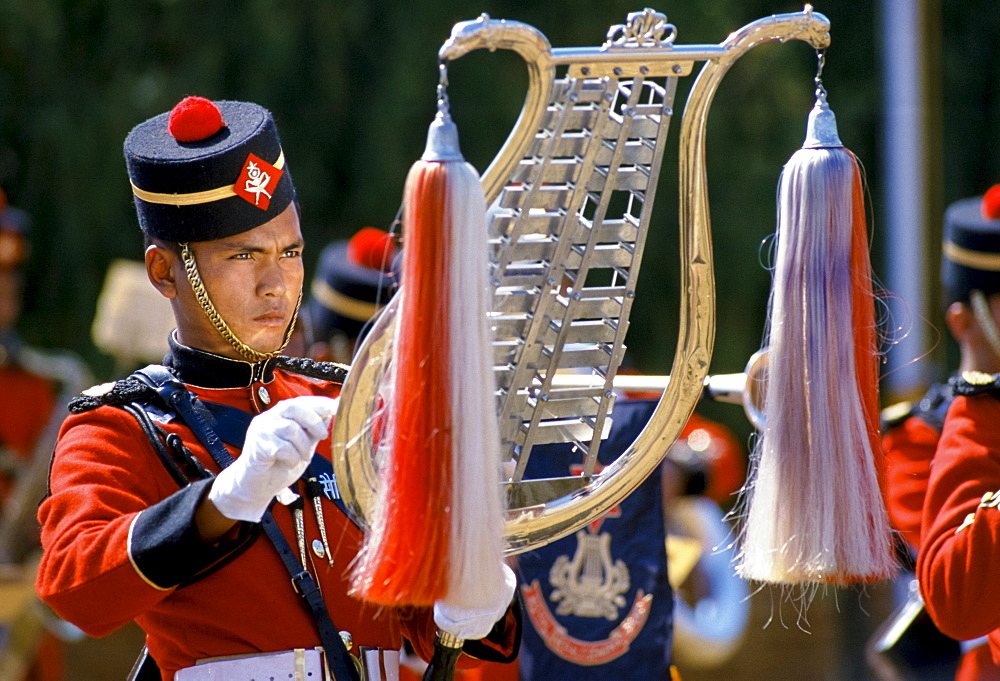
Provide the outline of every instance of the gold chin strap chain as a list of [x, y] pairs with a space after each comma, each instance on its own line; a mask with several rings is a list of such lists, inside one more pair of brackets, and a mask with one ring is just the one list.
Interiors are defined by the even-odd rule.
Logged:
[[974, 314], [976, 320], [983, 331], [991, 348], [996, 355], [1000, 358], [1000, 332], [993, 317], [986, 297], [982, 291], [978, 290], [974, 290], [970, 292], [970, 301]]
[[187, 278], [200, 305], [213, 325], [223, 338], [239, 353], [241, 357], [250, 362], [256, 362], [265, 360], [275, 357], [286, 347], [290, 340], [303, 296], [301, 288], [292, 318], [285, 332], [281, 346], [275, 351], [268, 353], [260, 353], [239, 340], [222, 318], [212, 302], [201, 278], [195, 260], [188, 243], [180, 243], [181, 253]]

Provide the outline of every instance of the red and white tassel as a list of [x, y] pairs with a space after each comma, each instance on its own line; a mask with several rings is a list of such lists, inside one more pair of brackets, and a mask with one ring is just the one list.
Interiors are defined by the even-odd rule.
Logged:
[[884, 472], [878, 422], [878, 351], [861, 171], [856, 157], [840, 143], [833, 114], [822, 90], [810, 115], [806, 144], [785, 165], [780, 182], [778, 243], [769, 314], [769, 355], [764, 428], [755, 450], [738, 572], [748, 579], [787, 584], [826, 583], [842, 584], [886, 578], [895, 571], [890, 528], [882, 494]]
[[494, 605], [503, 586], [503, 510], [500, 481], [500, 454], [493, 371], [492, 331], [487, 315], [492, 296], [489, 284], [485, 202], [479, 175], [459, 154], [457, 130], [446, 112], [439, 112], [429, 131], [426, 151], [410, 171], [405, 186], [403, 219], [404, 239], [401, 297], [391, 358], [393, 383], [387, 405], [387, 445], [380, 469], [381, 485], [373, 523], [353, 574], [353, 591], [366, 600], [388, 605], [430, 605], [439, 600], [458, 607], [476, 608]]

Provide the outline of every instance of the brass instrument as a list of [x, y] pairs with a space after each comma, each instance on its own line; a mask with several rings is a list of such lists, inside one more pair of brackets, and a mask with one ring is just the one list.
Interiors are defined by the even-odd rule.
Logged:
[[[713, 401], [741, 405], [749, 422], [759, 430], [763, 428], [764, 422], [763, 404], [766, 387], [767, 357], [767, 350], [763, 349], [752, 355], [744, 372], [740, 373], [708, 375], [703, 381], [703, 398]], [[618, 374], [613, 379], [612, 384], [615, 391], [629, 391], [655, 393], [663, 393], [669, 384], [671, 376], [639, 375], [626, 375]], [[560, 388], [573, 388], [596, 387], [593, 376], [574, 374], [557, 374], [553, 379], [552, 386]]]
[[[493, 314], [497, 396], [509, 506], [505, 537], [509, 554], [522, 552], [570, 534], [617, 504], [658, 465], [683, 428], [703, 392], [712, 354], [715, 329], [715, 289], [705, 156], [706, 116], [720, 81], [737, 59], [761, 42], [801, 40], [820, 50], [829, 44], [829, 21], [807, 5], [802, 12], [770, 16], [740, 28], [719, 45], [677, 45], [677, 29], [661, 14], [648, 9], [630, 14], [626, 23], [612, 27], [600, 47], [552, 48], [543, 34], [527, 24], [483, 17], [456, 25], [438, 54], [444, 63], [477, 49], [515, 50], [528, 65], [529, 87], [523, 110], [511, 134], [482, 179], [489, 209], [492, 282], [496, 290]], [[680, 290], [688, 292], [680, 301], [680, 330], [671, 372], [654, 415], [632, 445], [611, 466], [595, 473], [598, 448], [607, 428], [633, 298], [679, 78], [691, 75], [697, 62], [703, 62], [686, 102], [679, 137]], [[364, 342], [344, 386], [333, 434], [335, 471], [344, 501], [360, 523], [367, 526], [376, 496], [377, 477], [372, 422], [379, 405], [379, 384], [387, 370], [397, 306], [393, 301]], [[583, 476], [538, 480], [526, 479], [523, 474], [534, 445], [554, 442], [574, 442], [586, 456]], [[563, 374], [584, 373], [581, 385], [567, 385]]]

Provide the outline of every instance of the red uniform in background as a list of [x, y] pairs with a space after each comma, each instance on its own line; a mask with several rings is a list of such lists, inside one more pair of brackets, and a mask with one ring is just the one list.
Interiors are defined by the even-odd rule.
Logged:
[[[962, 641], [988, 634], [989, 647], [980, 646], [973, 659], [963, 659], [963, 668], [958, 678], [1000, 679], [1000, 582], [997, 576], [1000, 559], [1000, 470], [1000, 400], [995, 392], [985, 393], [986, 386], [973, 387], [965, 383], [966, 388], [977, 394], [956, 397], [949, 411], [931, 471], [923, 518], [922, 544], [917, 564], [917, 572], [927, 609], [943, 632]], [[991, 385], [998, 388], [995, 378]]]
[[56, 389], [52, 382], [24, 365], [22, 361], [22, 344], [15, 327], [20, 317], [23, 291], [23, 266], [30, 250], [28, 235], [30, 219], [24, 211], [7, 205], [6, 196], [0, 188], [0, 385], [3, 389], [0, 393], [0, 510], [17, 471], [29, 462], [37, 440], [52, 414], [56, 398]]
[[746, 456], [743, 449], [730, 429], [722, 424], [694, 413], [684, 427], [678, 441], [683, 441], [688, 448], [698, 448], [707, 461], [706, 484], [704, 495], [724, 508], [733, 503], [735, 494], [741, 489], [746, 480]]
[[9, 492], [17, 468], [28, 464], [39, 436], [51, 417], [56, 398], [56, 390], [51, 381], [35, 374], [15, 363], [0, 362], [0, 385], [4, 386], [0, 394], [0, 457], [0, 510]]
[[[994, 391], [1000, 366], [1000, 225], [1000, 184], [980, 196], [955, 201], [945, 211], [941, 280], [947, 306], [944, 319], [960, 350], [959, 375], [948, 383], [955, 398], [942, 421], [941, 437], [927, 469], [928, 483], [921, 518], [916, 577], [929, 614], [942, 633], [965, 642], [957, 679], [1000, 679], [999, 620], [990, 614], [1000, 607], [1000, 590], [996, 589], [997, 543], [995, 509], [986, 495], [994, 495], [1000, 486], [997, 464], [998, 406]], [[922, 462], [910, 459], [914, 472], [910, 486], [909, 526], [903, 528], [912, 534], [914, 509], [919, 498], [919, 479], [925, 475]], [[914, 432], [913, 437], [929, 447], [930, 433]], [[989, 633], [988, 646], [979, 643]]]
[[[56, 388], [52, 381], [36, 374], [19, 365], [11, 355], [3, 352], [8, 362], [0, 362], [0, 385], [3, 389], [0, 393], [0, 512], [3, 512], [19, 471], [29, 466], [39, 437], [51, 418], [56, 401]], [[28, 677], [29, 681], [62, 681], [65, 677], [65, 666], [60, 641], [50, 634], [46, 634], [41, 637]], [[5, 351], [4, 346], [0, 343], [0, 351]]]
[[900, 414], [883, 415], [883, 447], [886, 465], [886, 506], [893, 527], [900, 532], [914, 556], [920, 545], [921, 520], [931, 464], [944, 422], [945, 415], [953, 397], [950, 387], [946, 384], [935, 384], [914, 408], [904, 408]]
[[[26, 352], [15, 327], [20, 317], [23, 291], [23, 267], [30, 250], [29, 232], [30, 218], [25, 211], [7, 205], [5, 193], [0, 189], [0, 388], [0, 512], [6, 511], [8, 520], [21, 518], [21, 509], [8, 508], [7, 504], [18, 476], [33, 464], [32, 458], [44, 430], [53, 416], [58, 389], [54, 381], [38, 373], [24, 364]], [[38, 637], [38, 642], [24, 647], [32, 648], [28, 681], [62, 681], [65, 677], [65, 668], [60, 642], [49, 632]], [[37, 547], [37, 535], [29, 528], [23, 528], [24, 537], [6, 537], [2, 551], [6, 560], [21, 561], [24, 553]], [[14, 647], [12, 641], [19, 632], [4, 632], [2, 646]]]

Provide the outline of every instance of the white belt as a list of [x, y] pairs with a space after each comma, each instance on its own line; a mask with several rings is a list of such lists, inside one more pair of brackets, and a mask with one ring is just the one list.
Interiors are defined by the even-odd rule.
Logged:
[[[336, 681], [325, 666], [322, 649], [303, 649], [228, 658], [212, 658], [200, 661], [194, 666], [179, 670], [174, 677], [175, 681], [257, 681], [271, 677], [296, 681]], [[363, 658], [362, 681], [399, 681], [399, 651], [360, 648]], [[360, 660], [352, 656], [356, 663]]]

